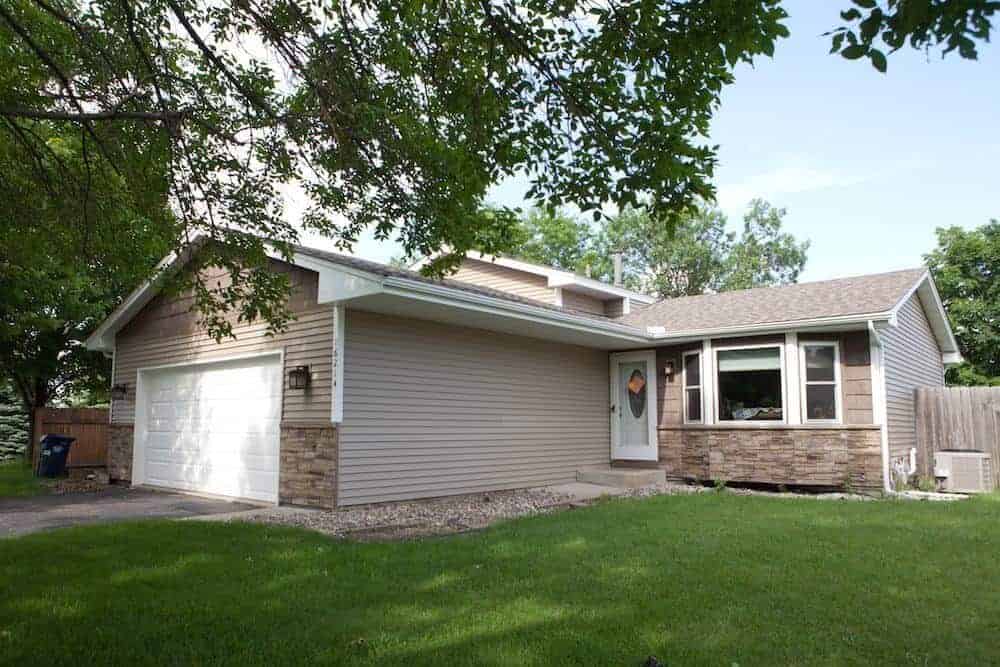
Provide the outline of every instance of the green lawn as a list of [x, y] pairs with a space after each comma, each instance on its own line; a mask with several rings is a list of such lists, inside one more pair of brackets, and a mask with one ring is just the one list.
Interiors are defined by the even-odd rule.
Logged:
[[44, 491], [44, 488], [38, 479], [33, 476], [30, 464], [24, 461], [18, 460], [16, 461], [0, 463], [0, 497], [25, 496], [35, 495]]
[[592, 508], [507, 523], [481, 533], [405, 543], [364, 544], [333, 541], [305, 530], [192, 522], [150, 522], [75, 529], [0, 541], [0, 662], [7, 664], [230, 664], [347, 663], [352, 664], [637, 665], [652, 653], [669, 665], [996, 664], [1000, 659], [1000, 501], [994, 498], [951, 504], [889, 502], [845, 503], [708, 494], [605, 503]]

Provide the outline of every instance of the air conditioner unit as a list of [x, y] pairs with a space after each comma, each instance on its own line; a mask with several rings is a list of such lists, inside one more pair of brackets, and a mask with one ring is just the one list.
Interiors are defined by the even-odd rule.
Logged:
[[991, 466], [991, 458], [988, 453], [973, 451], [940, 451], [935, 453], [935, 477], [943, 479], [942, 490], [947, 492], [970, 493], [991, 492], [994, 487]]

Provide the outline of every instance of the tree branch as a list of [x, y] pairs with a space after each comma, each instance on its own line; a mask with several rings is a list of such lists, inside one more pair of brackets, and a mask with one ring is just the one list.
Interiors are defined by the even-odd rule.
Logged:
[[148, 112], [126, 111], [84, 112], [75, 113], [56, 111], [50, 111], [19, 108], [10, 108], [0, 107], [0, 116], [15, 118], [28, 118], [42, 120], [58, 120], [83, 123], [94, 121], [136, 120], [159, 121], [170, 124], [175, 124], [184, 118], [186, 112], [180, 111]]
[[252, 91], [247, 89], [230, 70], [223, 61], [204, 41], [192, 25], [183, 10], [172, 0], [168, 0], [167, 4], [206, 59], [210, 61], [232, 85], [258, 109], [273, 119], [277, 119], [278, 115], [268, 104]]
[[[62, 87], [71, 98], [73, 104], [81, 114], [85, 112], [77, 97], [68, 77], [45, 50], [41, 48], [28, 31], [15, 20], [14, 16], [0, 4], [0, 16], [11, 28], [29, 47], [36, 55], [53, 73], [59, 80]], [[118, 175], [122, 175], [120, 171], [105, 148], [100, 138], [94, 131], [88, 121], [83, 121], [85, 130], [93, 139], [112, 167]]]

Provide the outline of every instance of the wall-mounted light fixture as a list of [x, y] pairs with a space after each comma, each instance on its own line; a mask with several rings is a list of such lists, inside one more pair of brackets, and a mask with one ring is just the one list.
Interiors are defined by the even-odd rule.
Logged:
[[675, 371], [674, 364], [673, 360], [666, 360], [664, 368], [664, 373], [667, 379], [672, 379]]
[[123, 400], [127, 397], [128, 393], [128, 385], [124, 383], [113, 385], [111, 389], [110, 394], [112, 400]]
[[288, 385], [289, 389], [305, 389], [309, 387], [311, 379], [311, 374], [308, 366], [297, 366], [290, 369], [288, 373]]

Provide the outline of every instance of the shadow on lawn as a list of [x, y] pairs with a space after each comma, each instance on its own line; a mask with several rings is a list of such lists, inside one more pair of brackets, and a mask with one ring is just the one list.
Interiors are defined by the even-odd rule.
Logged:
[[[846, 503], [701, 496], [611, 503], [591, 509], [512, 522], [481, 533], [397, 544], [347, 544], [293, 529], [193, 522], [155, 522], [77, 529], [0, 542], [0, 653], [13, 664], [60, 664], [145, 662], [263, 664], [307, 662], [405, 664], [637, 664], [651, 653], [671, 664], [739, 662], [743, 664], [937, 661], [988, 662], [994, 658], [999, 614], [995, 557], [1000, 541], [995, 530], [1000, 503], [967, 504], [964, 508], [895, 503]], [[943, 570], [966, 574], [938, 587]]]

